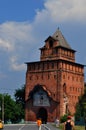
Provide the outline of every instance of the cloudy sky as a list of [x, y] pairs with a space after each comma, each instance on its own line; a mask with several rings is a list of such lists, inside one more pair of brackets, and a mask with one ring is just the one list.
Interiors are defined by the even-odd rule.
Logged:
[[43, 46], [46, 38], [54, 33], [57, 29], [59, 27], [62, 33], [72, 48], [77, 51], [76, 54], [76, 62], [82, 64], [86, 65], [86, 0], [71, 0], [73, 1], [67, 0], [0, 0], [0, 92], [3, 93], [8, 93], [12, 95], [16, 89], [20, 88], [25, 82], [26, 65], [25, 62], [35, 61], [39, 61], [40, 59], [40, 53], [39, 48]]

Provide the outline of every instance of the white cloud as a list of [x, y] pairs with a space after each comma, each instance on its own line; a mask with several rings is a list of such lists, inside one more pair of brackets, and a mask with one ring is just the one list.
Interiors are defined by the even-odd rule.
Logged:
[[[9, 64], [10, 64], [9, 68], [13, 68], [12, 69], [17, 71], [22, 70], [24, 70], [25, 66], [25, 65], [20, 62], [24, 62], [22, 63], [26, 62], [23, 60], [25, 56], [26, 53], [27, 55], [27, 51], [25, 50], [28, 50], [28, 53], [30, 51], [32, 46], [33, 46], [34, 36], [33, 37], [31, 30], [32, 32], [32, 28], [30, 24], [28, 23], [30, 22], [6, 22], [0, 25], [0, 50], [3, 51], [3, 57], [4, 55], [4, 51], [6, 56], [7, 53], [8, 59], [8, 60], [6, 59], [8, 63]], [[14, 59], [15, 55], [17, 55], [17, 60], [15, 57]], [[10, 59], [12, 60], [9, 60]]]
[[30, 38], [30, 41], [32, 37], [31, 36], [31, 25], [27, 22], [16, 22], [12, 21], [14, 22], [6, 22], [0, 25], [0, 37], [2, 37], [5, 41], [5, 39], [12, 42], [10, 43], [14, 45], [15, 45], [16, 42], [24, 42], [25, 40], [25, 43], [28, 42], [28, 38]]
[[25, 70], [26, 69], [26, 65], [24, 64], [18, 64], [18, 61], [16, 60], [18, 60], [16, 56], [14, 56], [10, 58], [10, 65], [12, 70], [18, 71]]
[[1, 51], [3, 48], [3, 50], [12, 51], [14, 47], [13, 46], [10, 42], [11, 41], [5, 41], [7, 40], [0, 39], [0, 47]]
[[77, 21], [82, 22], [86, 22], [86, 0], [70, 0], [72, 1], [68, 0], [47, 0], [45, 3], [45, 9], [44, 9], [40, 12], [39, 10], [37, 13], [36, 19], [39, 20], [44, 20], [42, 21], [47, 20], [48, 23], [48, 19], [50, 22], [50, 20], [54, 22], [64, 22], [64, 21], [68, 22], [68, 21], [72, 22]]
[[[74, 21], [85, 22], [86, 24], [86, 0], [50, 0], [46, 0], [44, 4], [45, 9], [44, 7], [41, 11], [38, 10], [33, 22], [31, 23], [27, 22], [29, 21], [23, 22], [16, 22], [12, 21], [10, 22], [6, 22], [0, 25], [0, 50], [6, 51], [4, 52], [7, 53], [9, 52], [9, 57], [7, 61], [8, 62], [9, 62], [11, 68], [17, 71], [19, 70], [23, 70], [25, 67], [23, 63], [25, 62], [25, 57], [28, 57], [28, 61], [31, 57], [36, 57], [36, 53], [34, 50], [37, 48], [41, 47], [40, 42], [41, 41], [46, 39], [42, 39], [45, 34], [44, 33], [44, 32], [49, 31], [50, 28], [56, 24], [58, 26], [57, 24], [63, 22], [76, 22]], [[15, 56], [16, 54], [17, 56], [17, 57]], [[34, 55], [33, 53], [34, 51]]]

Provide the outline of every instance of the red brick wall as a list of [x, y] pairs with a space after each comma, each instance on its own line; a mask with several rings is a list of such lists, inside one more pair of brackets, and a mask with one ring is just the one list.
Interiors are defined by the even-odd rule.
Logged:
[[[50, 93], [50, 97], [52, 98], [51, 105], [50, 107], [45, 107], [45, 108], [47, 111], [48, 117], [48, 121], [54, 121], [55, 118], [58, 117], [60, 118], [64, 113], [65, 112], [63, 102], [64, 104], [64, 96], [66, 96], [68, 100], [67, 105], [68, 105], [68, 109], [72, 116], [75, 112], [75, 108], [76, 104], [78, 101], [79, 96], [83, 93], [84, 89], [84, 66], [80, 64], [75, 63], [75, 51], [60, 47], [56, 48], [56, 52], [52, 46], [52, 48], [50, 47], [49, 49], [48, 40], [46, 44], [45, 42], [45, 48], [41, 48], [41, 53], [40, 57], [41, 61], [37, 62], [27, 63], [26, 81], [25, 98], [26, 102], [25, 115], [25, 120], [28, 121], [34, 121], [36, 120], [36, 116], [39, 109], [39, 107], [35, 107], [33, 106], [33, 102], [29, 100], [29, 94], [34, 88], [38, 83], [40, 85], [46, 88], [47, 93]], [[54, 46], [55, 47], [57, 43], [55, 41]]]
[[[41, 68], [44, 64], [44, 70], [41, 69], [37, 70], [36, 69], [34, 70], [32, 69], [28, 71], [27, 69], [26, 82], [26, 101], [28, 98], [29, 93], [32, 89], [33, 91], [34, 86], [38, 84], [45, 86], [48, 89], [45, 91], [49, 91], [51, 94], [52, 98], [60, 103], [55, 109], [52, 114], [50, 113], [48, 113], [48, 119], [49, 121], [53, 121], [55, 119], [51, 118], [54, 117], [59, 116], [59, 117], [63, 115], [63, 88], [64, 82], [66, 85], [66, 92], [69, 99], [69, 109], [72, 115], [75, 111], [75, 106], [78, 100], [78, 98], [81, 94], [83, 90], [84, 84], [83, 68], [82, 68], [78, 66], [78, 68], [76, 71], [76, 64], [74, 65], [73, 63], [73, 70], [71, 70], [71, 63], [70, 65], [70, 69], [67, 68], [68, 63], [64, 63], [66, 67], [63, 67], [63, 63], [62, 62], [58, 62], [54, 61], [54, 67], [53, 65], [52, 67], [52, 62], [49, 62], [48, 65], [48, 71], [46, 67], [47, 67], [46, 62], [41, 63]], [[32, 120], [32, 116], [34, 121], [35, 118], [36, 120], [36, 116], [35, 113], [37, 113], [30, 110], [29, 113], [27, 109], [26, 110], [26, 120], [28, 119]], [[29, 115], [32, 114], [31, 118], [29, 118]], [[36, 64], [39, 65], [36, 62], [35, 67], [38, 68], [36, 65]], [[34, 64], [29, 65], [32, 67]], [[59, 69], [58, 67], [59, 65]], [[51, 68], [53, 67], [53, 69]]]

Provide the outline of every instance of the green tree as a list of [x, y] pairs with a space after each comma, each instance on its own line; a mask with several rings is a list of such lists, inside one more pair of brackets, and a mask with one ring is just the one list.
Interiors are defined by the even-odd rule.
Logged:
[[18, 122], [22, 119], [21, 112], [22, 114], [21, 108], [22, 110], [22, 106], [21, 105], [16, 103], [11, 97], [10, 95], [5, 95], [4, 98], [4, 116], [5, 114], [4, 118], [5, 116], [5, 121], [9, 120], [9, 119], [14, 123]]
[[14, 93], [15, 99], [12, 99], [10, 95], [8, 94], [0, 94], [0, 117], [2, 120], [2, 114], [3, 116], [2, 111], [4, 107], [4, 120], [6, 123], [9, 119], [10, 120], [14, 123], [18, 122], [22, 119], [24, 119], [24, 114], [25, 116], [24, 112], [25, 104], [25, 85], [24, 85], [19, 89], [15, 90], [15, 95]]
[[16, 90], [14, 95], [15, 97], [16, 104], [20, 105], [21, 107], [21, 118], [25, 119], [24, 118], [25, 112], [24, 113], [25, 107], [25, 86], [24, 84], [21, 88], [17, 89]]
[[2, 111], [3, 107], [2, 109], [2, 104], [4, 104], [4, 122], [7, 122], [9, 120], [13, 122], [14, 123], [19, 122], [22, 118], [22, 105], [21, 104], [17, 104], [15, 100], [11, 98], [11, 96], [7, 94], [0, 94], [0, 105], [1, 109], [0, 113], [0, 117], [2, 120], [2, 113], [3, 115]]
[[62, 123], [68, 120], [67, 119], [68, 114], [66, 114], [64, 115], [60, 118], [60, 122]]
[[79, 101], [76, 106], [76, 108], [75, 119], [78, 120], [81, 118], [79, 117], [86, 117], [86, 89], [85, 87], [84, 93], [79, 99]]

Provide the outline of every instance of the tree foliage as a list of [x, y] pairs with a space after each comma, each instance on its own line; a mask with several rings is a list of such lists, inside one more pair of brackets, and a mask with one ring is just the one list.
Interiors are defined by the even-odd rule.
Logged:
[[14, 93], [15, 99], [17, 104], [21, 104], [24, 110], [25, 104], [25, 86], [24, 84], [21, 88], [17, 89], [16, 88], [15, 95]]
[[10, 120], [11, 122], [16, 123], [20, 121], [22, 119], [24, 119], [24, 114], [25, 116], [24, 112], [25, 100], [25, 86], [24, 86], [20, 89], [15, 90], [15, 96], [14, 94], [15, 98], [16, 99], [12, 99], [10, 95], [8, 94], [0, 94], [0, 117], [2, 120], [2, 115], [3, 113], [2, 112], [4, 108], [4, 122], [6, 122]]
[[67, 119], [68, 114], [66, 114], [64, 115], [60, 118], [60, 122], [62, 123], [68, 120]]
[[21, 110], [20, 116], [22, 120], [23, 118], [24, 120], [25, 112], [25, 85], [22, 86], [22, 87], [16, 90], [14, 95], [15, 97], [16, 104], [20, 106]]
[[[21, 108], [23, 107], [19, 104], [15, 104], [17, 103], [13, 100], [15, 99], [12, 99], [10, 95], [6, 94], [0, 94], [0, 107], [1, 105], [0, 117], [2, 120], [2, 115], [3, 113], [2, 112], [4, 111], [4, 122], [7, 122], [9, 120], [14, 123], [17, 122], [22, 119], [21, 112]], [[4, 107], [1, 106], [4, 105]], [[4, 110], [2, 110], [3, 108]]]
[[84, 93], [79, 99], [79, 101], [76, 106], [76, 111], [75, 116], [76, 120], [80, 119], [80, 117], [84, 117], [85, 116], [86, 118], [86, 89], [85, 87]]

